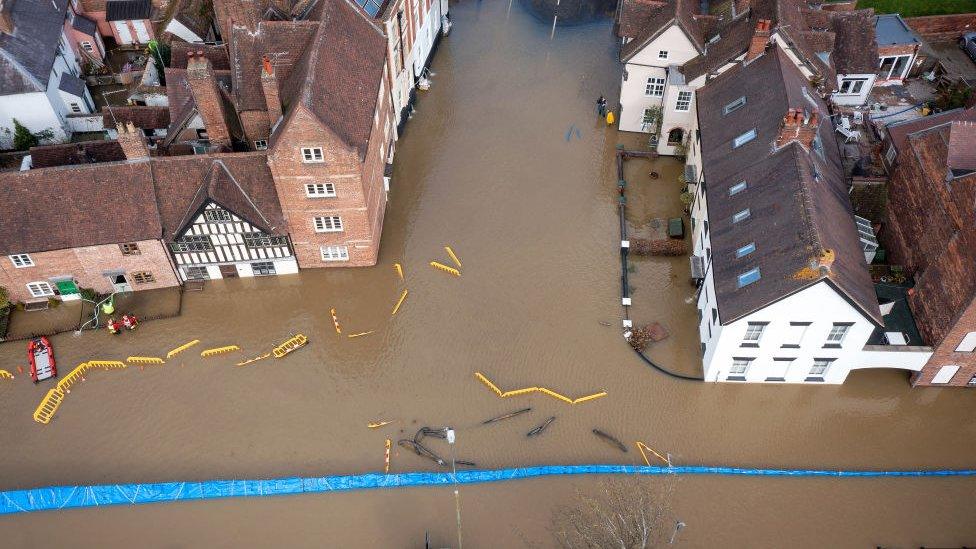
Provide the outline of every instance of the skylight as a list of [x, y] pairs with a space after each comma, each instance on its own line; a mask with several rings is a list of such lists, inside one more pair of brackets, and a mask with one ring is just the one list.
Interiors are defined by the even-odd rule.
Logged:
[[737, 223], [744, 220], [749, 218], [751, 214], [750, 210], [748, 208], [738, 212], [733, 215], [732, 219], [733, 223]]
[[733, 142], [733, 148], [737, 148], [753, 140], [757, 137], [757, 132], [755, 128], [754, 128], [735, 138]]
[[737, 183], [729, 188], [729, 196], [733, 196], [743, 191], [748, 187], [746, 181], [742, 181]]
[[743, 273], [738, 276], [738, 287], [741, 288], [753, 283], [757, 281], [761, 278], [760, 269], [757, 267]]
[[742, 96], [726, 105], [723, 110], [724, 115], [728, 115], [746, 104], [746, 97]]
[[750, 242], [750, 243], [737, 249], [736, 252], [736, 258], [740, 258], [753, 253], [756, 249], [756, 245], [754, 242]]
[[355, 0], [358, 5], [362, 8], [372, 17], [376, 17], [380, 11], [381, 7], [380, 5], [381, 1], [379, 0]]

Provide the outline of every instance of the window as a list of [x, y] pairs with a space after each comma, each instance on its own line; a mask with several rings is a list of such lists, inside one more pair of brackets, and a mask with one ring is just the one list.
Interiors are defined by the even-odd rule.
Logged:
[[708, 232], [709, 226], [708, 220], [704, 220], [703, 223], [703, 232], [705, 236], [708, 236]]
[[740, 147], [753, 140], [757, 137], [757, 130], [754, 128], [740, 135], [733, 140], [733, 149]]
[[89, 53], [93, 53], [94, 49], [93, 44], [89, 41], [81, 41], [81, 46], [83, 50]]
[[758, 268], [754, 268], [738, 276], [738, 287], [741, 288], [753, 283], [757, 281], [761, 278], [760, 269]]
[[321, 247], [321, 256], [323, 261], [348, 261], [349, 257], [348, 252], [348, 248], [345, 246], [328, 246], [326, 247]]
[[41, 281], [37, 282], [31, 282], [26, 285], [32, 297], [49, 297], [54, 295], [53, 289], [48, 282]]
[[809, 322], [790, 322], [782, 347], [787, 348], [800, 348], [804, 336], [810, 324]]
[[141, 251], [136, 243], [120, 243], [119, 246], [122, 255], [140, 255]]
[[737, 223], [747, 219], [751, 216], [751, 211], [747, 208], [734, 214], [732, 218], [732, 223]]
[[139, 271], [131, 273], [131, 277], [134, 283], [139, 284], [143, 284], [155, 282], [154, 276], [152, 272], [146, 271]]
[[320, 162], [324, 162], [323, 149], [320, 147], [312, 147], [310, 148], [303, 148], [301, 149], [303, 161], [307, 163]]
[[686, 112], [690, 110], [690, 106], [692, 98], [692, 91], [679, 91], [677, 97], [675, 108], [675, 111]]
[[267, 140], [255, 140], [254, 142], [254, 146], [256, 150], [265, 150], [269, 147], [268, 146]]
[[747, 347], [758, 347], [761, 338], [765, 328], [768, 323], [762, 322], [749, 322], [743, 340], [742, 346]]
[[823, 381], [827, 370], [834, 359], [814, 359], [814, 363], [810, 370], [809, 375], [805, 381]]
[[893, 165], [896, 155], [896, 150], [893, 144], [890, 144], [885, 154], [885, 159], [889, 166]]
[[661, 78], [649, 77], [645, 89], [645, 95], [650, 96], [663, 96], [664, 93], [665, 79]]
[[751, 358], [733, 358], [733, 362], [729, 370], [728, 380], [744, 381], [746, 374], [751, 363], [755, 359]]
[[31, 267], [35, 265], [31, 257], [27, 254], [15, 254], [8, 256], [12, 262], [15, 268]]
[[263, 276], [274, 275], [276, 274], [275, 267], [273, 262], [255, 262], [251, 263], [252, 271], [255, 276]]
[[851, 325], [848, 323], [834, 323], [827, 337], [825, 347], [840, 347]]
[[740, 258], [750, 254], [756, 250], [756, 246], [754, 242], [748, 244], [737, 249], [735, 254], [736, 258]]
[[743, 191], [747, 188], [747, 181], [742, 181], [737, 183], [729, 188], [729, 196], [733, 196]]
[[245, 233], [243, 236], [245, 246], [249, 248], [255, 248], [277, 246], [283, 246], [287, 245], [287, 238], [283, 236], [273, 236], [262, 233]]
[[207, 235], [186, 235], [170, 245], [173, 252], [192, 252], [209, 251], [213, 249], [210, 237]]
[[80, 106], [77, 102], [72, 102], [70, 103], [69, 104], [70, 110], [74, 113], [78, 113], [82, 112], [82, 110]]
[[669, 52], [665, 50], [660, 50], [658, 53], [658, 59], [668, 59], [669, 55]]
[[746, 97], [742, 96], [726, 105], [723, 110], [723, 114], [727, 115], [737, 110], [742, 107], [746, 104]]
[[335, 197], [336, 195], [335, 185], [332, 183], [311, 183], [309, 184], [305, 184], [306, 197]]
[[229, 211], [221, 209], [208, 209], [210, 210], [205, 210], [204, 215], [205, 220], [209, 222], [229, 222], [233, 219]]
[[846, 78], [842, 80], [838, 94], [846, 94], [855, 95], [860, 94], [867, 79], [863, 78]]
[[932, 381], [933, 384], [948, 384], [958, 371], [960, 367], [956, 365], [943, 365], [933, 378]]
[[716, 308], [712, 308], [711, 311], [712, 318], [712, 322], [713, 322], [717, 321], [718, 315], [717, 309]]
[[341, 232], [343, 229], [341, 218], [340, 216], [319, 216], [313, 218], [315, 230], [317, 232]]
[[967, 383], [968, 386], [976, 386], [976, 375], [973, 375]]
[[208, 270], [206, 267], [194, 266], [196, 267], [184, 267], [185, 272], [187, 280], [209, 280], [210, 278]]
[[668, 146], [674, 146], [681, 145], [684, 139], [684, 130], [681, 128], [674, 128], [668, 132], [668, 138], [667, 142]]
[[969, 332], [962, 340], [955, 350], [957, 352], [974, 352], [976, 349], [976, 332]]

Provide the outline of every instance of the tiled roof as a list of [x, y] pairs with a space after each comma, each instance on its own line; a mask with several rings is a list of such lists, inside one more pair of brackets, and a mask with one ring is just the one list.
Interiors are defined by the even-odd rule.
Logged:
[[10, 9], [10, 15], [13, 25], [13, 34], [0, 33], [0, 95], [6, 95], [46, 90], [57, 53], [65, 18], [68, 0], [16, 0]]
[[954, 121], [951, 125], [947, 154], [947, 164], [955, 177], [968, 174], [976, 171], [976, 122], [968, 121]]
[[891, 141], [899, 154], [907, 150], [907, 139], [909, 135], [940, 125], [948, 124], [956, 120], [976, 121], [976, 109], [956, 109], [924, 117], [887, 125], [885, 128]]
[[170, 111], [168, 107], [152, 106], [128, 106], [110, 107], [106, 106], [102, 108], [103, 124], [106, 129], [115, 129], [117, 123], [132, 122], [135, 127], [142, 129], [164, 129], [170, 125]]
[[149, 163], [139, 162], [67, 167], [23, 172], [0, 172], [0, 254], [27, 253], [160, 238], [161, 233]]
[[[750, 64], [736, 67], [716, 78], [698, 91], [698, 110], [702, 133], [702, 155], [708, 188], [708, 214], [716, 295], [722, 324], [727, 324], [807, 287], [825, 281], [870, 319], [879, 324], [882, 319], [857, 232], [840, 161], [840, 155], [825, 105], [784, 52], [776, 46]], [[795, 141], [776, 149], [776, 143], [786, 112], [797, 108], [820, 113], [818, 131], [820, 152], [809, 150]], [[760, 269], [760, 279], [739, 289], [737, 276], [756, 267]], [[755, 129], [757, 137], [734, 149], [733, 139]], [[726, 116], [724, 106], [744, 96], [747, 104]], [[757, 251], [736, 259], [735, 250], [755, 241]], [[811, 269], [811, 264], [830, 256], [834, 257], [825, 270]], [[732, 215], [748, 208], [751, 216], [733, 224]], [[730, 186], [746, 181], [747, 189], [730, 196]]]
[[[638, 53], [659, 35], [673, 24], [679, 26], [699, 52], [704, 51], [704, 41], [701, 29], [695, 18], [699, 11], [699, 2], [695, 0], [667, 0], [667, 4], [658, 8], [647, 8], [643, 15], [644, 21], [638, 21], [638, 17], [627, 23], [626, 27], [639, 29], [633, 40], [622, 46], [620, 56], [621, 60], [626, 61]], [[621, 11], [621, 19], [625, 12]]]
[[264, 21], [259, 23], [257, 33], [252, 33], [243, 27], [235, 27], [230, 45], [230, 60], [232, 68], [234, 97], [238, 111], [255, 110], [265, 110], [266, 106], [261, 81], [262, 59], [266, 54], [271, 59], [279, 84], [288, 79], [315, 33], [320, 23], [313, 21]]
[[176, 0], [180, 3], [175, 9], [173, 19], [183, 25], [197, 36], [206, 40], [213, 24], [212, 9], [209, 2], [205, 0]]
[[170, 67], [176, 69], [187, 69], [188, 53], [203, 52], [204, 57], [210, 60], [212, 66], [215, 71], [229, 71], [231, 67], [227, 50], [223, 45], [192, 44], [180, 41], [174, 41], [171, 47], [171, 60]]
[[81, 98], [85, 96], [86, 86], [85, 81], [76, 76], [73, 75], [69, 72], [62, 72], [58, 88], [59, 90], [74, 96]]
[[152, 9], [151, 0], [108, 0], [106, 4], [106, 21], [110, 22], [115, 21], [140, 20], [149, 19]]
[[31, 164], [35, 169], [59, 166], [79, 165], [106, 162], [111, 162], [125, 160], [125, 156], [120, 145], [114, 140], [99, 140], [84, 142], [39, 146], [30, 148]]
[[878, 63], [878, 50], [875, 37], [874, 16], [873, 8], [848, 12], [836, 12], [830, 13], [830, 24], [836, 37], [833, 41], [833, 52], [831, 58], [838, 74], [873, 74], [876, 70]]
[[636, 38], [646, 28], [653, 25], [654, 18], [661, 12], [663, 7], [667, 6], [667, 0], [622, 0], [618, 18], [618, 36], [626, 38]]

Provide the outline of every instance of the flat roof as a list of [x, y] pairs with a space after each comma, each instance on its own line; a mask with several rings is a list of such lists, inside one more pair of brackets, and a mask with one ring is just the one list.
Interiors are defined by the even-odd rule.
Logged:
[[902, 284], [888, 283], [875, 283], [875, 290], [880, 303], [893, 303], [891, 311], [883, 316], [884, 328], [876, 328], [866, 344], [873, 345], [883, 345], [888, 343], [884, 336], [884, 332], [896, 332], [904, 334], [908, 346], [925, 346], [916, 324], [911, 310], [907, 301], [907, 292], [910, 286]]
[[880, 46], [891, 45], [914, 44], [921, 42], [898, 14], [885, 14], [876, 16], [875, 20], [876, 38], [876, 43]]

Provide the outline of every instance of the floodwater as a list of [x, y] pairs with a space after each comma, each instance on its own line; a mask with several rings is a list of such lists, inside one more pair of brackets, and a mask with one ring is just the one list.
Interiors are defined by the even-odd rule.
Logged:
[[[537, 464], [639, 461], [633, 449], [624, 455], [590, 434], [597, 427], [629, 443], [639, 439], [681, 463], [753, 467], [956, 468], [973, 467], [973, 391], [910, 388], [903, 373], [863, 370], [838, 387], [718, 385], [670, 379], [642, 364], [622, 339], [614, 146], [628, 141], [596, 120], [593, 100], [616, 91], [618, 74], [609, 22], [557, 30], [555, 38], [515, 3], [467, 1], [452, 7], [453, 30], [436, 55], [432, 90], [421, 95], [416, 115], [399, 146], [379, 265], [368, 269], [305, 271], [299, 276], [210, 282], [204, 292], [186, 293], [181, 317], [148, 323], [117, 338], [103, 332], [53, 337], [62, 372], [85, 360], [165, 355], [166, 351], [194, 338], [203, 343], [161, 366], [92, 373], [68, 395], [51, 424], [42, 427], [30, 417], [49, 385], [32, 386], [23, 375], [0, 386], [0, 489], [72, 483], [104, 483], [358, 473], [382, 470], [384, 438], [410, 437], [421, 425], [456, 427], [458, 457], [491, 468]], [[58, 545], [139, 546], [419, 546], [423, 528], [433, 528], [438, 545], [452, 545], [454, 518], [449, 488], [75, 511], [0, 518], [0, 545], [48, 547]], [[680, 538], [689, 546], [813, 547], [881, 544], [976, 545], [973, 480], [887, 480], [727, 479], [681, 478], [674, 501], [678, 517], [690, 525]], [[570, 497], [574, 487], [595, 488], [593, 480], [546, 480], [461, 489], [468, 546], [550, 546], [546, 530], [552, 507]], [[648, 352], [658, 363], [688, 373], [699, 369], [686, 261], [677, 259], [635, 260], [635, 318], [662, 321], [674, 335]], [[631, 224], [675, 214], [675, 161], [655, 160], [663, 203], [635, 197]], [[473, 378], [480, 370], [503, 389], [542, 385], [572, 397], [606, 390], [607, 397], [573, 407], [540, 394], [501, 400]], [[262, 353], [297, 331], [308, 335], [312, 343], [283, 360], [263, 360], [238, 369], [233, 363]], [[391, 463], [394, 471], [427, 470], [436, 465], [398, 448]], [[428, 267], [429, 260], [449, 263], [443, 245], [452, 245], [464, 263], [460, 279]], [[0, 344], [0, 368], [14, 370], [24, 357], [23, 343]], [[489, 426], [479, 425], [486, 418], [529, 405], [533, 412]], [[243, 348], [237, 353], [201, 360], [198, 350], [234, 344]], [[557, 419], [543, 435], [527, 440], [525, 433], [553, 414]], [[402, 287], [411, 292], [398, 315], [389, 316]], [[369, 431], [367, 421], [396, 420], [389, 427]], [[336, 310], [344, 335], [335, 334], [329, 308]], [[394, 276], [393, 262], [403, 263], [405, 282]], [[446, 445], [437, 439], [431, 449], [447, 455]], [[353, 339], [344, 336], [370, 330], [376, 333]]]

